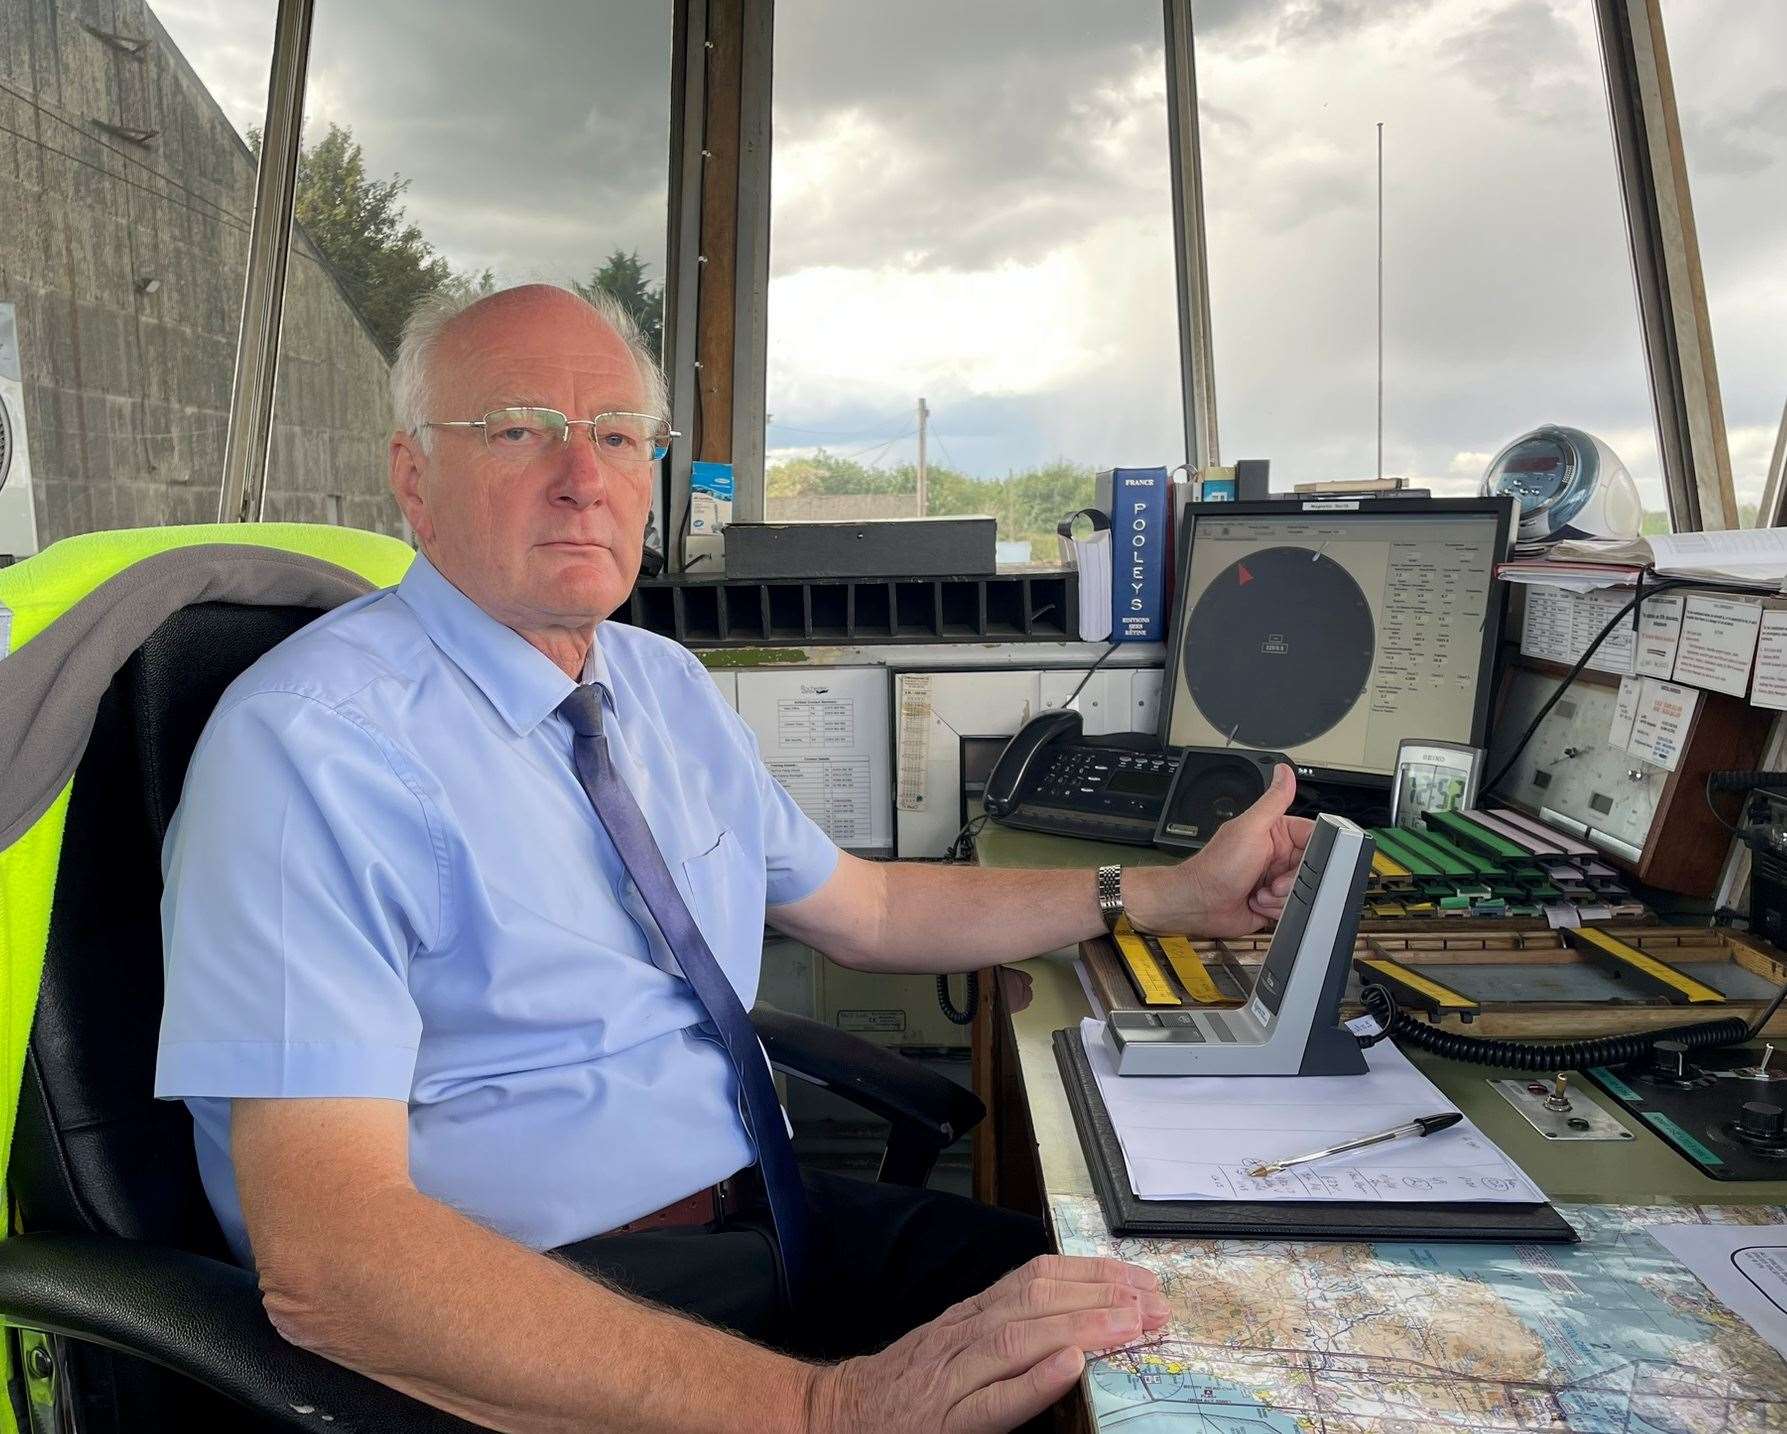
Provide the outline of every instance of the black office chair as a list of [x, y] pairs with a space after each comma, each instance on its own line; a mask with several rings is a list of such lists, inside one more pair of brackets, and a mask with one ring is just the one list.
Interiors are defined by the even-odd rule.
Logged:
[[[313, 609], [212, 603], [185, 608], [166, 620], [114, 678], [74, 782], [52, 911], [45, 967], [21, 1093], [9, 1180], [20, 1233], [0, 1241], [0, 1308], [20, 1379], [9, 1392], [23, 1428], [98, 1434], [147, 1434], [205, 1428], [416, 1434], [474, 1428], [283, 1341], [264, 1316], [254, 1275], [233, 1265], [201, 1187], [186, 1106], [152, 1099], [162, 987], [160, 845], [198, 735], [225, 686], [257, 657], [317, 615]], [[895, 1054], [803, 1018], [761, 1008], [753, 1015], [773, 1062], [893, 1122], [880, 1178], [920, 1186], [942, 1148], [978, 1122], [985, 1110], [973, 1094]]]

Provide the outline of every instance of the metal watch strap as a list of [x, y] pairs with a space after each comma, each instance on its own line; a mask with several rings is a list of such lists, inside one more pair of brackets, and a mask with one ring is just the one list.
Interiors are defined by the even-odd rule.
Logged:
[[1100, 911], [1108, 931], [1114, 932], [1119, 921], [1125, 913], [1122, 892], [1122, 867], [1117, 865], [1105, 865], [1097, 869], [1097, 894]]

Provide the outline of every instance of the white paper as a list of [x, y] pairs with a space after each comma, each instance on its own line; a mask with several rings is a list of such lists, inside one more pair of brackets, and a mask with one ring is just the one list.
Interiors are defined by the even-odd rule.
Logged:
[[1429, 1137], [1408, 1138], [1261, 1178], [1246, 1175], [1244, 1166], [1308, 1153], [1456, 1107], [1387, 1040], [1365, 1050], [1368, 1074], [1348, 1077], [1119, 1077], [1098, 1020], [1085, 1019], [1080, 1033], [1104, 1103], [1122, 1147], [1132, 1188], [1141, 1199], [1543, 1202], [1545, 1196], [1468, 1120]]
[[1637, 674], [1669, 679], [1673, 675], [1682, 623], [1684, 600], [1680, 595], [1660, 595], [1646, 598], [1639, 610], [1640, 621], [1634, 669]]
[[1779, 710], [1787, 709], [1787, 608], [1769, 608], [1762, 613], [1755, 665], [1753, 687], [1750, 700], [1753, 705]]
[[1728, 576], [1739, 581], [1766, 581], [1778, 584], [1787, 576], [1787, 528], [1748, 529], [1654, 535], [1648, 540], [1657, 572], [1668, 574], [1685, 573], [1692, 576]]
[[860, 851], [892, 847], [887, 674], [881, 668], [839, 668], [800, 672], [740, 672], [738, 710], [757, 736], [765, 765], [809, 817], [839, 846]]
[[[1624, 592], [1573, 593], [1550, 587], [1537, 586], [1527, 589], [1525, 622], [1521, 646], [1521, 653], [1565, 665], [1574, 664], [1597, 634], [1632, 599]], [[1633, 670], [1635, 635], [1630, 621], [1621, 621], [1585, 666], [1589, 669], [1626, 675]]]
[[1615, 588], [1632, 588], [1638, 569], [1634, 567], [1597, 569], [1591, 567], [1573, 568], [1564, 564], [1553, 564], [1540, 561], [1524, 564], [1514, 563], [1499, 565], [1495, 575], [1505, 582], [1522, 585], [1546, 585], [1574, 592], [1584, 592]]
[[1610, 745], [1620, 750], [1628, 750], [1643, 688], [1643, 679], [1635, 677], [1622, 677], [1616, 699], [1614, 712], [1608, 740]]
[[1671, 771], [1677, 767], [1700, 695], [1696, 689], [1645, 677], [1627, 750]]
[[1706, 1225], [1686, 1223], [1646, 1227], [1651, 1236], [1700, 1279], [1707, 1289], [1781, 1354], [1787, 1357], [1787, 1225]]
[[898, 762], [896, 804], [902, 811], [924, 811], [927, 796], [930, 737], [933, 713], [933, 679], [928, 674], [901, 674], [896, 680], [899, 709]]
[[1089, 641], [1104, 641], [1110, 637], [1112, 622], [1112, 547], [1110, 530], [1106, 528], [1094, 531], [1089, 538], [1082, 540], [1058, 536], [1057, 541], [1063, 560], [1072, 563], [1078, 570], [1079, 638]]
[[1753, 601], [1689, 595], [1685, 603], [1673, 680], [1742, 697], [1748, 689], [1751, 664], [1757, 643], [1761, 608]]

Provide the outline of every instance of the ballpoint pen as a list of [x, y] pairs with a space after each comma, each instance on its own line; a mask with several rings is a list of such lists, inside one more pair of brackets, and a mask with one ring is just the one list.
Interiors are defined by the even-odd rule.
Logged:
[[1247, 1175], [1261, 1178], [1276, 1174], [1290, 1167], [1304, 1164], [1407, 1136], [1422, 1137], [1450, 1127], [1462, 1119], [1461, 1113], [1455, 1111], [1421, 1117], [1392, 1129], [1362, 1137], [1307, 1154], [1269, 1162], [1256, 1162], [1244, 1168]]

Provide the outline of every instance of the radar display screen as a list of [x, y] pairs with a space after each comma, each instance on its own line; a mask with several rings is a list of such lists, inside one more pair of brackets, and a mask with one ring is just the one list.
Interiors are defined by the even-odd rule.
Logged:
[[1295, 546], [1265, 548], [1227, 566], [1202, 592], [1186, 621], [1181, 660], [1188, 690], [1197, 708], [1226, 742], [1250, 748], [1282, 750], [1308, 743], [1329, 730], [1353, 708], [1369, 679], [1376, 649], [1371, 607], [1350, 572], [1324, 553]]
[[1472, 503], [1433, 512], [1307, 511], [1296, 501], [1245, 505], [1201, 505], [1186, 512], [1192, 528], [1173, 616], [1162, 740], [1170, 747], [1237, 747], [1282, 751], [1297, 763], [1329, 773], [1387, 779], [1394, 773], [1398, 745], [1407, 736], [1468, 744], [1485, 706], [1484, 652], [1492, 643], [1494, 565], [1504, 554], [1506, 506]]

